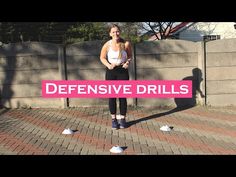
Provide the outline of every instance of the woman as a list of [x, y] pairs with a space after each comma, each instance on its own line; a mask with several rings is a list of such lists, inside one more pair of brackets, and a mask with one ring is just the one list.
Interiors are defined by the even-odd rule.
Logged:
[[[109, 34], [111, 38], [111, 40], [107, 41], [103, 46], [101, 50], [100, 59], [102, 63], [106, 66], [106, 72], [105, 79], [108, 80], [129, 80], [129, 75], [128, 68], [132, 57], [131, 44], [129, 41], [126, 41], [120, 37], [120, 31], [121, 33], [119, 26], [115, 24], [112, 24], [109, 29]], [[117, 110], [116, 102], [116, 98], [109, 98], [109, 109], [111, 114], [112, 122], [112, 129], [125, 128], [126, 126], [127, 101], [127, 99], [125, 98], [119, 98], [119, 100], [120, 116], [116, 116], [116, 108]]]

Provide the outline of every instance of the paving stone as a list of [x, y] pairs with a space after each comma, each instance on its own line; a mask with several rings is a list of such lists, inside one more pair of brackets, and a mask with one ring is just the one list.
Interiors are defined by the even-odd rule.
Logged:
[[[128, 148], [123, 154], [134, 154], [145, 155], [147, 154], [156, 155], [201, 154], [236, 154], [236, 139], [233, 135], [236, 125], [236, 107], [234, 111], [228, 112], [223, 109], [214, 109], [208, 110], [200, 107], [196, 107], [182, 111], [176, 112], [162, 116], [157, 119], [151, 119], [140, 122], [136, 122], [141, 118], [156, 114], [156, 116], [161, 113], [166, 113], [170, 110], [165, 110], [150, 108], [137, 108], [129, 107], [129, 111], [127, 121], [135, 121], [136, 123], [125, 129], [112, 130], [108, 121], [110, 120], [108, 108], [80, 107], [81, 108], [59, 109], [16, 109], [0, 114], [0, 154], [47, 154], [51, 155], [56, 154], [66, 154], [70, 155], [74, 154], [95, 155], [114, 155], [109, 152], [109, 146], [118, 144]], [[66, 127], [78, 130], [78, 135], [74, 134], [73, 136], [62, 135], [58, 130], [64, 129]], [[168, 132], [161, 132], [159, 127], [165, 124], [174, 125], [174, 131]], [[39, 148], [39, 150], [31, 150], [25, 147]], [[11, 148], [11, 151], [7, 151], [4, 147]], [[57, 127], [49, 126], [48, 122]], [[231, 131], [232, 134], [226, 133]], [[226, 119], [222, 118], [226, 115]]]

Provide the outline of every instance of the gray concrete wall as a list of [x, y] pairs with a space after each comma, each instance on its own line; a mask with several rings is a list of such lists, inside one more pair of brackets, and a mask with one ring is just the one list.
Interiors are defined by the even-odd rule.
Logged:
[[[82, 42], [67, 46], [66, 51], [67, 74], [68, 81], [69, 80], [104, 80], [105, 78], [105, 67], [101, 64], [100, 59], [100, 51], [102, 47], [103, 43], [103, 41], [90, 41], [86, 42]], [[93, 99], [75, 98], [70, 98], [69, 100], [69, 104], [71, 107], [78, 106], [103, 105], [107, 104], [106, 99]]]
[[[227, 39], [207, 42], [205, 46], [203, 42], [196, 42], [177, 40], [168, 40], [153, 42], [145, 42], [133, 45], [134, 59], [129, 69], [130, 75], [130, 79], [145, 80], [193, 80], [193, 98], [189, 99], [134, 99], [128, 99], [128, 104], [133, 105], [137, 103], [138, 106], [170, 106], [172, 107], [207, 103], [207, 105], [218, 106], [236, 105], [235, 97], [236, 95], [236, 59], [236, 39]], [[105, 80], [105, 66], [101, 64], [99, 57], [101, 48], [105, 41], [89, 41], [66, 46], [65, 49], [63, 46], [46, 43], [39, 43], [35, 42], [27, 43], [20, 43], [5, 45], [0, 48], [0, 97], [1, 105], [12, 108], [19, 107], [64, 107], [68, 106], [72, 107], [81, 106], [107, 106], [107, 99], [80, 99], [76, 98], [68, 99], [46, 99], [41, 97], [41, 80]], [[66, 64], [66, 69], [63, 65]]]
[[207, 99], [207, 105], [218, 106], [225, 106], [236, 105], [236, 39], [226, 39], [222, 40], [211, 41], [206, 43], [206, 79], [207, 83], [206, 87]]
[[23, 107], [61, 107], [61, 99], [45, 99], [41, 98], [41, 81], [47, 79], [61, 79], [59, 71], [58, 58], [58, 46], [52, 44], [44, 43], [30, 42], [32, 43], [18, 43], [5, 45], [0, 48], [0, 91], [1, 105], [12, 108]]
[[[136, 52], [137, 74], [137, 79], [140, 80], [183, 80], [188, 79], [192, 80], [197, 78], [193, 78], [192, 72], [194, 68], [198, 68], [198, 43], [188, 41], [176, 40], [166, 40], [164, 41], [150, 42], [146, 42], [136, 45]], [[153, 99], [147, 98], [149, 99], [138, 99], [137, 101], [138, 105], [143, 106], [167, 106], [171, 107], [180, 106], [185, 106], [186, 101], [180, 103], [174, 99], [161, 99], [157, 98]]]

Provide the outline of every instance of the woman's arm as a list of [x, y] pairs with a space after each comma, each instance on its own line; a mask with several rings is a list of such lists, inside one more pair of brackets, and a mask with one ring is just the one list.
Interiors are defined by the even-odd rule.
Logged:
[[127, 59], [130, 60], [132, 59], [132, 47], [130, 42], [128, 41], [126, 41], [125, 45], [125, 49], [127, 53]]
[[113, 69], [114, 67], [114, 65], [112, 65], [108, 62], [106, 56], [107, 58], [107, 43], [105, 43], [102, 48], [101, 51], [100, 56], [100, 60], [104, 66], [105, 65], [108, 69]]
[[125, 45], [125, 49], [127, 53], [127, 60], [124, 64], [123, 67], [127, 69], [129, 65], [130, 61], [131, 63], [132, 57], [132, 47], [130, 42], [128, 41], [126, 41]]

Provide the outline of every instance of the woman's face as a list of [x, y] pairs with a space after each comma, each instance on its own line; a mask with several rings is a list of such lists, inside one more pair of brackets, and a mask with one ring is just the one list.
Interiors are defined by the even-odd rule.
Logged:
[[110, 35], [112, 38], [113, 39], [118, 40], [120, 37], [120, 32], [118, 28], [117, 27], [113, 27], [112, 29], [111, 27]]

